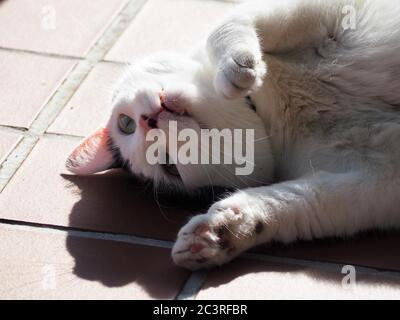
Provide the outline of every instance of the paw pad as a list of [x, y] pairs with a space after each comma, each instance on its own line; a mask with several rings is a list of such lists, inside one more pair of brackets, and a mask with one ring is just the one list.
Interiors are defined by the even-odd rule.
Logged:
[[202, 244], [196, 243], [190, 246], [190, 252], [194, 254], [195, 254], [201, 251], [204, 247]]
[[195, 231], [195, 235], [200, 236], [205, 233], [209, 231], [210, 230], [208, 226], [206, 225], [201, 225], [197, 227]]

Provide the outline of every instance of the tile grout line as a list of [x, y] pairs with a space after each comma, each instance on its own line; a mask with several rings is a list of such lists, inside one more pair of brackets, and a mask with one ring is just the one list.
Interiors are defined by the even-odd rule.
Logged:
[[22, 54], [27, 54], [45, 57], [55, 58], [62, 59], [76, 60], [77, 61], [86, 59], [83, 57], [75, 56], [71, 55], [67, 55], [55, 53], [43, 52], [32, 50], [26, 49], [22, 49], [6, 47], [1, 47], [0, 45], [0, 51], [7, 52]]
[[[22, 54], [30, 54], [38, 56], [55, 58], [62, 59], [67, 59], [79, 61], [84, 61], [88, 58], [75, 55], [71, 55], [59, 53], [51, 52], [47, 52], [29, 49], [15, 48], [4, 46], [0, 46], [0, 51], [11, 52]], [[122, 65], [128, 64], [128, 62], [124, 61], [112, 60], [104, 59], [105, 55], [108, 53], [108, 49], [106, 53], [101, 61], [101, 62], [112, 63]], [[208, 0], [206, 1], [223, 3], [240, 4], [242, 0]], [[146, 2], [149, 0], [135, 0], [140, 1]], [[120, 12], [120, 14], [124, 11], [124, 7]], [[103, 34], [108, 31], [106, 30]]]
[[14, 148], [11, 152], [9, 152], [6, 158], [0, 165], [0, 194], [22, 164], [28, 156], [35, 145], [39, 139], [38, 137], [28, 136], [30, 135], [25, 135]]
[[[0, 226], [7, 229], [15, 230], [32, 231], [50, 234], [55, 234], [71, 236], [88, 239], [102, 240], [146, 246], [168, 249], [172, 249], [173, 242], [171, 241], [162, 240], [129, 235], [118, 234], [103, 232], [84, 230], [72, 229], [69, 227], [64, 227], [25, 222], [0, 219]], [[193, 300], [201, 289], [209, 273], [209, 270], [201, 270], [192, 272], [175, 298], [175, 300]]]
[[77, 135], [63, 133], [49, 132], [47, 132], [43, 134], [44, 137], [53, 138], [57, 137], [60, 138], [73, 140], [78, 141], [80, 141], [86, 137]]
[[320, 270], [333, 272], [337, 272], [341, 273], [344, 266], [348, 265], [352, 266], [356, 268], [357, 274], [361, 274], [373, 276], [380, 276], [393, 278], [400, 279], [400, 271], [390, 271], [384, 270], [347, 263], [326, 262], [322, 261], [293, 258], [278, 256], [274, 256], [255, 253], [245, 253], [239, 256], [240, 258], [245, 259], [257, 261], [261, 261], [273, 263], [282, 263], [288, 265], [292, 265], [304, 267], [312, 268]]
[[[0, 47], [0, 52], [8, 52], [20, 54], [35, 55], [33, 56], [47, 57], [56, 59], [71, 60], [78, 62], [81, 61], [87, 61], [87, 57], [82, 57], [65, 55], [53, 53], [47, 53], [38, 51], [34, 51], [23, 49], [16, 49], [12, 48]], [[130, 63], [131, 62], [120, 60], [106, 59], [105, 57], [109, 50], [108, 50], [102, 59], [97, 62], [100, 62], [119, 65], [129, 65]], [[149, 1], [147, 0], [141, 0], [144, 1]]]
[[36, 232], [71, 236], [89, 239], [103, 240], [117, 242], [161, 248], [167, 249], [171, 249], [173, 245], [173, 241], [162, 240], [138, 236], [114, 233], [95, 231], [85, 229], [81, 229], [51, 225], [34, 223], [17, 221], [5, 219], [0, 219], [0, 226], [7, 229], [29, 231], [34, 231]]
[[23, 134], [28, 131], [28, 129], [24, 127], [20, 127], [8, 125], [1, 125], [0, 123], [0, 131], [12, 133], [19, 134]]
[[[22, 127], [11, 126], [3, 125], [0, 124], [0, 132], [16, 134], [24, 137], [31, 136], [32, 136], [32, 134], [29, 130], [29, 129]], [[45, 132], [41, 135], [44, 136], [58, 136], [67, 138], [82, 139], [86, 137], [84, 136], [71, 134], [59, 132]]]
[[0, 165], [0, 194], [5, 187], [28, 156], [38, 141], [65, 106], [96, 64], [101, 61], [117, 41], [146, 2], [148, 0], [130, 0], [120, 11], [106, 29], [89, 51], [84, 60], [78, 60], [73, 68], [52, 96], [43, 107], [30, 126], [29, 130], [25, 131], [22, 139], [18, 145], [10, 152], [5, 160]]
[[[87, 61], [86, 57], [71, 56], [67, 55], [52, 53], [48, 53], [23, 49], [17, 49], [4, 47], [0, 47], [0, 51], [21, 54], [33, 55], [36, 56], [53, 58], [55, 59], [72, 60], [77, 62], [82, 61]], [[129, 65], [130, 63], [131, 62], [119, 60], [106, 59], [105, 57], [109, 50], [108, 50], [102, 59], [97, 62], [101, 62], [120, 65]], [[141, 0], [144, 1], [149, 1], [147, 0]]]
[[198, 294], [202, 287], [209, 273], [209, 270], [205, 269], [206, 270], [200, 270], [192, 272], [189, 277], [186, 281], [181, 290], [177, 295], [175, 299], [176, 300], [194, 300], [197, 294]]
[[[400, 272], [392, 271], [388, 271], [367, 267], [345, 263], [326, 262], [315, 260], [308, 260], [295, 258], [291, 258], [253, 253], [244, 253], [237, 258], [243, 259], [273, 263], [279, 263], [287, 265], [292, 265], [316, 269], [323, 271], [334, 272], [342, 274], [342, 270], [344, 266], [349, 265], [353, 266], [358, 274], [388, 278], [400, 279]], [[209, 273], [209, 270], [200, 270], [192, 273], [177, 296], [175, 300], [194, 300], [204, 284]]]
[[[0, 226], [7, 229], [13, 229], [39, 232], [74, 236], [84, 238], [110, 241], [168, 249], [171, 249], [174, 243], [173, 241], [163, 240], [145, 237], [106, 232], [102, 232], [54, 225], [41, 224], [32, 222], [25, 222], [14, 220], [0, 219]], [[332, 272], [341, 272], [343, 266], [348, 265], [354, 266], [359, 274], [388, 277], [393, 278], [400, 279], [400, 271], [388, 271], [383, 269], [379, 269], [352, 264], [344, 263], [327, 262], [312, 260], [267, 255], [259, 253], [243, 253], [237, 259], [243, 259], [273, 263], [282, 263], [288, 265], [293, 265]], [[193, 299], [198, 291], [196, 291], [203, 283], [207, 275], [209, 270], [200, 270], [192, 273], [181, 290], [176, 299]]]

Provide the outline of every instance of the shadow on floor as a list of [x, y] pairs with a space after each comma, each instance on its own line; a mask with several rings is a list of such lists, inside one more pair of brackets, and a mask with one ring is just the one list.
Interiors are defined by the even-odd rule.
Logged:
[[[71, 192], [79, 192], [81, 198], [74, 206], [70, 215], [69, 224], [71, 228], [140, 236], [149, 238], [173, 241], [180, 228], [192, 215], [205, 211], [214, 198], [222, 191], [218, 190], [214, 196], [205, 191], [195, 198], [170, 195], [166, 193], [158, 193], [156, 202], [152, 186], [138, 181], [130, 175], [120, 170], [115, 170], [103, 174], [87, 176], [62, 175], [68, 181]], [[189, 273], [173, 265], [170, 256], [170, 250], [153, 247], [135, 245], [119, 242], [80, 238], [70, 235], [67, 239], [66, 245], [69, 252], [75, 261], [74, 273], [81, 278], [93, 281], [98, 281], [109, 287], [119, 287], [136, 282], [154, 298], [171, 298], [169, 288], [181, 286]]]
[[[381, 299], [398, 296], [398, 291], [400, 287], [400, 277], [374, 276], [360, 272], [356, 269], [354, 288], [349, 286], [346, 278], [343, 286], [342, 282], [347, 274], [342, 274], [341, 268], [328, 267], [311, 268], [295, 265], [275, 263], [267, 263], [260, 261], [239, 259], [219, 269], [212, 271], [203, 287], [206, 298], [214, 299], [220, 295], [227, 299], [339, 299], [348, 298], [352, 299], [363, 298]], [[228, 283], [230, 287], [223, 287]]]
[[[180, 195], [158, 194], [155, 200], [152, 186], [138, 181], [119, 169], [102, 174], [84, 177], [69, 175], [62, 175], [69, 182], [71, 192], [79, 192], [80, 198], [71, 211], [69, 225], [73, 228], [139, 236], [149, 238], [173, 241], [181, 226], [193, 215], [205, 211], [212, 202], [221, 196], [224, 191], [218, 189], [215, 193], [203, 192], [201, 196], [195, 199]], [[171, 298], [170, 288], [181, 286], [189, 273], [174, 266], [169, 256], [171, 250], [152, 247], [147, 247], [118, 242], [79, 238], [68, 235], [67, 249], [75, 261], [74, 272], [78, 277], [92, 281], [98, 281], [109, 287], [119, 287], [136, 282], [154, 298]], [[270, 255], [320, 261], [326, 261], [345, 264], [351, 264], [396, 271], [400, 271], [400, 259], [397, 254], [400, 232], [369, 232], [352, 238], [343, 240], [331, 239], [309, 242], [301, 242], [287, 246], [277, 245], [257, 248], [255, 252]], [[239, 270], [235, 276], [230, 271], [218, 281], [219, 285], [228, 282], [249, 272], [273, 271], [267, 262], [257, 270]], [[326, 279], [330, 275], [320, 273], [321, 279]], [[292, 273], [297, 271], [297, 267], [290, 267]], [[229, 265], [222, 268], [229, 270]]]

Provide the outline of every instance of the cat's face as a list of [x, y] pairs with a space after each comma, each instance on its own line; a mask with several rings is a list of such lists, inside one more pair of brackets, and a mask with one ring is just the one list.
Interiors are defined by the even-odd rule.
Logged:
[[[243, 99], [236, 101], [229, 101], [215, 93], [212, 83], [212, 72], [197, 62], [184, 57], [173, 55], [164, 55], [153, 57], [129, 68], [128, 72], [117, 85], [112, 103], [113, 109], [105, 127], [89, 137], [73, 151], [67, 162], [68, 170], [78, 174], [91, 174], [118, 166], [123, 166], [134, 174], [154, 181], [156, 185], [163, 185], [186, 191], [205, 186], [214, 185], [229, 187], [238, 187], [258, 185], [270, 179], [271, 163], [269, 144], [262, 121]], [[172, 159], [175, 164], [158, 164], [150, 163], [147, 152], [155, 140], [149, 141], [149, 133], [162, 131], [166, 138], [164, 145], [167, 159], [171, 157], [170, 136], [175, 134], [171, 128], [171, 123], [176, 124], [177, 133], [184, 129], [192, 129], [199, 139], [197, 149], [199, 154], [205, 152], [209, 153], [210, 149], [205, 150], [200, 138], [202, 129], [251, 129], [255, 131], [254, 137], [257, 145], [251, 146], [256, 152], [253, 158], [253, 171], [246, 177], [237, 177], [235, 173], [235, 163], [224, 163], [223, 155], [225, 150], [222, 144], [217, 153], [221, 154], [222, 162], [213, 164], [195, 163], [181, 163], [179, 158]], [[178, 141], [177, 148], [184, 143]], [[246, 141], [243, 135], [241, 142]]]

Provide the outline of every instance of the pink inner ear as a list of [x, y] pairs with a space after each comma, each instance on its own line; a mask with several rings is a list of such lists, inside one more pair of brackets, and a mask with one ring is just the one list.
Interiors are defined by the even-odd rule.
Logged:
[[109, 143], [110, 139], [109, 134], [109, 130], [103, 127], [87, 138], [75, 149], [69, 157], [66, 163], [66, 166], [68, 170], [76, 174], [91, 174], [109, 169], [113, 165], [114, 159], [109, 147]]

